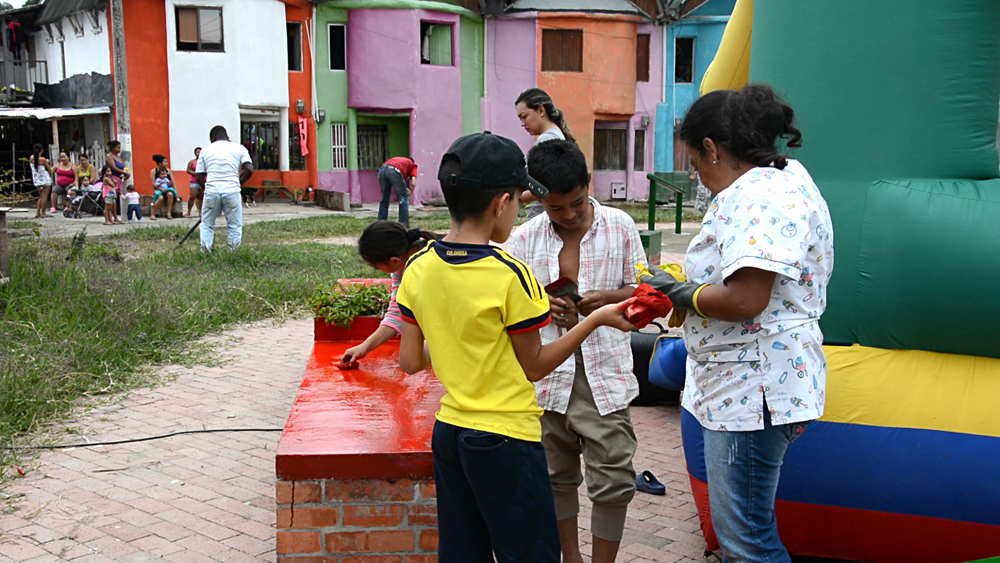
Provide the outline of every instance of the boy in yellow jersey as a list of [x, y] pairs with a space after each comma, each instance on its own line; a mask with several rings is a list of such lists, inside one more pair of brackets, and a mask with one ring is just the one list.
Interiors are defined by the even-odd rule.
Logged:
[[400, 367], [409, 374], [427, 368], [433, 356], [435, 373], [446, 389], [432, 437], [440, 537], [439, 562], [559, 563], [560, 543], [539, 420], [543, 411], [538, 407], [532, 382], [540, 380], [565, 361], [598, 326], [610, 326], [626, 331], [635, 329], [614, 304], [598, 309], [558, 340], [542, 346], [539, 329], [551, 322], [548, 298], [528, 266], [488, 243], [505, 243], [516, 220], [520, 195], [525, 188], [544, 200], [549, 190], [526, 175], [523, 153], [513, 141], [487, 132], [458, 138], [444, 155], [438, 176], [452, 219], [452, 228], [443, 240], [432, 243], [411, 258], [396, 297], [403, 317]]

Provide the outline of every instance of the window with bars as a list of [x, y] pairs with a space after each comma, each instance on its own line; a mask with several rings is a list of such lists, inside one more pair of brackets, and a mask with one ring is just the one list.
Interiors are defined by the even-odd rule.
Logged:
[[628, 131], [624, 128], [599, 128], [594, 130], [594, 169], [601, 171], [625, 171], [627, 165]]
[[332, 170], [348, 170], [348, 144], [347, 123], [333, 123], [331, 128], [332, 130]]
[[583, 30], [560, 30], [544, 29], [542, 36], [542, 71], [582, 72], [583, 38]]
[[646, 134], [646, 130], [639, 129], [635, 130], [633, 167], [634, 171], [645, 171]]
[[178, 51], [214, 52], [224, 52], [222, 8], [218, 7], [176, 7], [175, 11], [177, 36], [176, 41], [176, 47]]
[[637, 82], [650, 82], [650, 34], [638, 34], [636, 44], [636, 78]]
[[303, 71], [302, 42], [302, 24], [299, 22], [286, 22], [287, 42], [288, 71]]
[[289, 170], [306, 170], [306, 157], [302, 153], [301, 148], [301, 144], [299, 136], [299, 126], [297, 122], [289, 123]]
[[384, 125], [358, 125], [358, 166], [360, 170], [378, 170], [388, 158], [388, 127]]
[[256, 170], [278, 170], [280, 163], [280, 131], [278, 122], [270, 121], [252, 121], [242, 120], [241, 125], [241, 142], [248, 150]]

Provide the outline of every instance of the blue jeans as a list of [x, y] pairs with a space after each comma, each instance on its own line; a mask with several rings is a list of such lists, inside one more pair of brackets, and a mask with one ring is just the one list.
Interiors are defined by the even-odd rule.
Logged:
[[524, 441], [488, 432], [463, 428], [437, 421], [433, 431], [432, 446], [437, 497], [439, 535], [438, 560], [442, 563], [560, 563], [560, 544], [553, 496], [549, 480], [544, 450], [541, 443]]
[[221, 210], [225, 215], [228, 233], [228, 244], [230, 249], [234, 250], [240, 246], [242, 238], [242, 210], [240, 193], [233, 193], [223, 195], [212, 193], [204, 196], [201, 213], [201, 247], [203, 251], [211, 251], [214, 240], [216, 220]]
[[733, 563], [790, 563], [790, 557], [779, 538], [774, 508], [781, 464], [788, 446], [800, 436], [809, 422], [772, 426], [769, 412], [765, 406], [764, 429], [745, 432], [703, 430], [705, 459], [708, 479], [712, 522], [726, 562]]
[[380, 204], [378, 215], [378, 220], [387, 220], [391, 195], [391, 191], [394, 189], [398, 199], [399, 207], [399, 222], [408, 226], [408, 216], [409, 194], [406, 182], [401, 173], [395, 169], [384, 164], [378, 171], [378, 179], [381, 189], [382, 198]]
[[140, 222], [142, 218], [141, 206], [138, 204], [129, 204], [127, 208], [127, 217], [130, 222], [132, 221], [134, 215]]

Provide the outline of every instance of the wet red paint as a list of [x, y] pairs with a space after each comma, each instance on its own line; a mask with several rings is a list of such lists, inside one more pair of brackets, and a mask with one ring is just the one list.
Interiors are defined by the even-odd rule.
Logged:
[[284, 480], [433, 478], [431, 434], [443, 389], [431, 370], [408, 376], [398, 368], [399, 340], [388, 342], [359, 362], [358, 370], [341, 370], [336, 367], [344, 352], [360, 340], [336, 342], [316, 342], [300, 388], [280, 441], [276, 461], [277, 477]]

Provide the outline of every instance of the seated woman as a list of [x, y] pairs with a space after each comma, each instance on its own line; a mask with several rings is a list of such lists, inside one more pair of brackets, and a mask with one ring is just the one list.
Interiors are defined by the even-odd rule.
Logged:
[[[154, 192], [153, 199], [154, 203], [150, 219], [156, 222], [158, 209], [166, 202], [166, 219], [173, 220], [172, 213], [175, 199], [177, 202], [181, 199], [177, 191], [165, 156], [157, 154], [152, 157], [156, 165], [150, 172], [150, 181], [154, 188]], [[161, 182], [157, 185], [157, 178], [161, 175], [161, 171], [165, 172], [165, 177], [166, 182]]]

